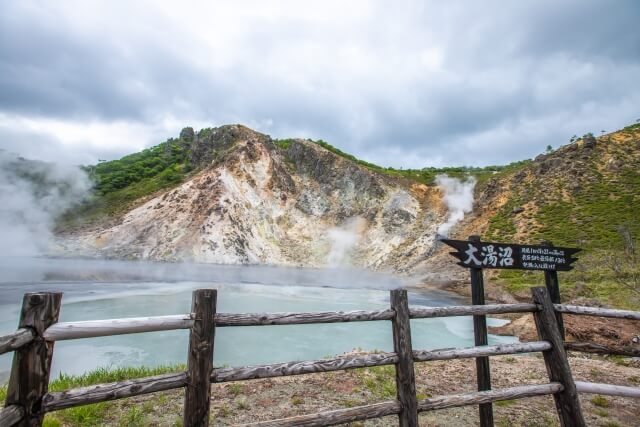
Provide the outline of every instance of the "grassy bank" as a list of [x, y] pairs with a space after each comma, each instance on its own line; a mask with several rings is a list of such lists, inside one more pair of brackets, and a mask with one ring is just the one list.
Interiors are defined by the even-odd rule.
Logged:
[[[210, 425], [225, 426], [275, 419], [363, 405], [395, 398], [395, 379], [393, 367], [361, 368], [360, 369], [212, 385]], [[44, 426], [133, 426], [181, 426], [184, 395], [182, 389], [163, 392], [55, 412], [46, 416]], [[419, 399], [449, 394], [474, 391], [476, 382], [468, 380], [475, 377], [473, 359], [415, 363], [416, 389]], [[553, 399], [549, 396], [526, 399], [501, 401], [493, 406], [497, 426], [523, 425], [550, 426], [559, 425]], [[499, 356], [491, 358], [492, 384], [497, 389], [523, 384], [544, 383], [549, 381], [541, 355], [529, 356]], [[629, 426], [638, 425], [640, 400], [588, 395], [581, 395], [582, 406], [588, 425]], [[640, 382], [639, 370], [631, 363], [594, 358], [570, 357], [574, 377], [583, 380], [637, 386]], [[100, 369], [82, 376], [64, 376], [52, 382], [51, 388], [56, 390], [98, 383], [182, 370], [184, 366], [145, 368], [106, 370]], [[476, 425], [478, 417], [476, 405], [420, 414], [420, 424], [439, 426], [462, 425]], [[351, 427], [374, 426], [397, 426], [397, 416], [364, 422], [352, 423]]]
[[[103, 425], [105, 420], [109, 417], [116, 408], [119, 413], [120, 425], [125, 426], [137, 426], [148, 425], [143, 422], [145, 411], [151, 410], [148, 405], [139, 407], [135, 404], [124, 411], [117, 402], [104, 402], [54, 412], [46, 415], [44, 421], [44, 427], [77, 426], [96, 426]], [[63, 374], [50, 382], [49, 391], [60, 391], [97, 384], [115, 382], [175, 372], [184, 371], [187, 367], [183, 365], [174, 365], [172, 366], [162, 366], [151, 368], [146, 367], [100, 368], [81, 375], [69, 375]], [[5, 402], [8, 387], [5, 385], [0, 388], [0, 401]]]

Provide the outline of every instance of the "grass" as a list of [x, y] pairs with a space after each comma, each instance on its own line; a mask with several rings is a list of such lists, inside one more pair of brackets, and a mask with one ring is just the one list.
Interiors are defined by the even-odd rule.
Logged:
[[378, 367], [365, 368], [361, 370], [358, 370], [360, 379], [364, 387], [375, 396], [382, 399], [395, 398], [396, 394], [395, 374], [395, 370], [394, 366], [380, 366]]
[[225, 404], [223, 404], [223, 406], [222, 404], [218, 410], [217, 415], [217, 416], [221, 418], [225, 418], [230, 416], [232, 414], [232, 410]]
[[[104, 383], [115, 382], [182, 371], [186, 369], [185, 365], [152, 367], [99, 368], [81, 375], [73, 375], [61, 374], [58, 378], [51, 381], [49, 385], [49, 391], [62, 391], [74, 388]], [[95, 404], [87, 405], [54, 412], [46, 415], [43, 426], [48, 427], [55, 427], [67, 424], [82, 426], [99, 426], [104, 424], [114, 406], [114, 402], [103, 402]], [[145, 413], [152, 412], [152, 404], [139, 408], [131, 406], [121, 421], [121, 425], [134, 427], [144, 425]], [[7, 391], [7, 385], [0, 387], [0, 402], [5, 402]], [[159, 395], [159, 402], [167, 397]]]
[[605, 408], [609, 407], [609, 401], [605, 397], [600, 395], [596, 395], [591, 399], [591, 403], [592, 403], [596, 406], [601, 408]]
[[240, 383], [232, 383], [227, 386], [228, 390], [235, 396], [237, 396], [243, 393], [244, 388], [242, 384]]
[[495, 401], [494, 404], [499, 407], [505, 407], [513, 405], [517, 403], [518, 402], [514, 399], [505, 399], [507, 400], [503, 400]]
[[140, 427], [145, 425], [145, 418], [144, 409], [141, 409], [136, 406], [131, 406], [123, 418], [120, 422], [121, 427]]
[[236, 401], [236, 406], [238, 409], [245, 410], [249, 408], [249, 405], [247, 399], [244, 397], [238, 397]]
[[170, 373], [178, 372], [186, 370], [186, 365], [167, 365], [169, 366], [147, 367], [129, 367], [107, 368], [101, 367], [81, 375], [68, 375], [63, 373], [56, 379], [50, 382], [49, 391], [63, 391], [71, 388], [82, 387], [102, 383], [116, 382], [133, 379]]

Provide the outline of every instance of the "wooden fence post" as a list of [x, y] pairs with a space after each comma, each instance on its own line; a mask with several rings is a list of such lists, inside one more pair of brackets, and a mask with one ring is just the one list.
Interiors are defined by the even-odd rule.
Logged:
[[534, 303], [542, 309], [533, 314], [540, 339], [551, 342], [551, 349], [543, 352], [546, 368], [551, 381], [560, 383], [564, 386], [562, 391], [553, 395], [561, 423], [563, 427], [585, 426], [586, 424], [582, 414], [578, 395], [566, 354], [562, 337], [558, 328], [553, 304], [546, 289], [541, 287], [536, 287], [531, 289]]
[[[472, 305], [485, 305], [483, 274], [482, 268], [470, 268], [471, 281]], [[491, 390], [491, 385], [489, 357], [476, 357], [477, 387], [479, 391]], [[473, 315], [474, 339], [475, 346], [479, 346], [488, 345], [488, 335], [485, 315]], [[492, 403], [479, 404], [480, 427], [488, 427], [494, 425]], [[469, 236], [468, 241], [477, 243], [480, 243], [480, 236]]]
[[190, 331], [187, 376], [187, 384], [185, 392], [184, 417], [184, 427], [205, 427], [209, 425], [211, 377], [213, 366], [214, 338], [215, 334], [215, 320], [217, 293], [216, 289], [200, 289], [193, 292], [192, 301], [192, 314], [194, 318], [194, 323]]
[[397, 400], [402, 404], [402, 409], [399, 415], [399, 423], [400, 427], [418, 427], [418, 422], [417, 403], [412, 345], [411, 340], [410, 320], [409, 313], [408, 299], [406, 290], [397, 289], [391, 291], [390, 297], [391, 307], [395, 312], [392, 322], [394, 349], [398, 356], [398, 362], [395, 369], [396, 375]]
[[[552, 303], [557, 304], [561, 303], [559, 284], [557, 271], [553, 270], [544, 270], [545, 280], [545, 285], [548, 291]], [[557, 321], [559, 330], [564, 341], [565, 338], [565, 331], [563, 321], [562, 313], [555, 312], [555, 316]], [[549, 241], [543, 241], [540, 243], [544, 246], [552, 247], [554, 245]]]
[[42, 398], [47, 393], [54, 343], [45, 341], [42, 335], [47, 328], [58, 321], [62, 293], [28, 293], [24, 295], [19, 324], [19, 328], [30, 328], [35, 332], [35, 338], [31, 343], [15, 351], [12, 365], [5, 406], [18, 405], [24, 409], [24, 416], [17, 426], [42, 426], [44, 415], [42, 408]]

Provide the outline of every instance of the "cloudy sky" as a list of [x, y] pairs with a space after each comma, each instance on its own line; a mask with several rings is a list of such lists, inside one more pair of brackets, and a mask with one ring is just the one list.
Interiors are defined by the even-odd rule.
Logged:
[[549, 145], [566, 144], [572, 135], [618, 129], [640, 118], [640, 2], [632, 0], [414, 2], [408, 1], [231, 1], [227, 2], [153, 1], [0, 1], [0, 147], [32, 158], [86, 163], [115, 158], [176, 136], [185, 125], [201, 128], [238, 122], [275, 137], [319, 137], [357, 156], [382, 165], [411, 167], [498, 164], [535, 156]]

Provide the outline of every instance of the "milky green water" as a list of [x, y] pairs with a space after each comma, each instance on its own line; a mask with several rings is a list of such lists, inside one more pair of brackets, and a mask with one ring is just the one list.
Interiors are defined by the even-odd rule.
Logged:
[[[60, 321], [92, 320], [112, 318], [182, 314], [190, 311], [192, 289], [214, 287], [218, 289], [218, 311], [231, 313], [250, 312], [300, 311], [337, 311], [381, 309], [389, 307], [389, 292], [385, 289], [344, 289], [315, 286], [299, 286], [284, 282], [280, 285], [253, 283], [231, 283], [227, 280], [225, 284], [196, 281], [180, 282], [141, 281], [52, 283], [46, 282], [30, 283], [0, 282], [0, 334], [15, 330], [17, 324], [22, 294], [29, 291], [59, 290], [64, 292]], [[392, 351], [391, 325], [389, 321], [378, 321], [316, 325], [303, 325], [217, 328], [214, 357], [215, 365], [237, 366], [311, 359], [340, 354], [354, 349]], [[53, 376], [61, 372], [76, 374], [98, 367], [135, 366], [141, 365], [152, 366], [186, 362], [188, 330], [179, 330], [56, 342], [53, 361]], [[413, 349], [428, 349], [473, 346], [472, 318], [468, 317], [411, 320]], [[410, 305], [439, 306], [466, 303], [447, 293], [409, 293]], [[11, 355], [2, 355], [0, 359], [0, 379], [6, 380], [11, 361]], [[516, 342], [515, 337], [489, 336], [490, 343]], [[503, 324], [501, 320], [489, 318], [489, 325]]]

